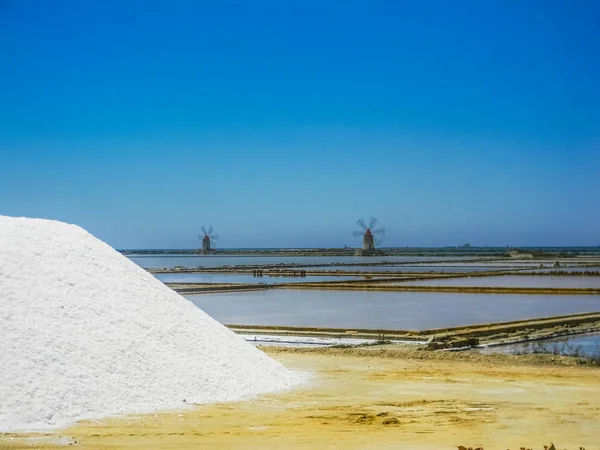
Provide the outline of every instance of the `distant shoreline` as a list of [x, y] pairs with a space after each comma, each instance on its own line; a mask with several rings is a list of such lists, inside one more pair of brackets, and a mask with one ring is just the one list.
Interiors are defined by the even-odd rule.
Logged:
[[[586, 256], [600, 256], [600, 247], [596, 246], [589, 247], [521, 247], [517, 249], [504, 247], [443, 247], [439, 248], [413, 247], [380, 248], [382, 254], [377, 256], [460, 256], [482, 257], [486, 256], [529, 259]], [[169, 255], [184, 256], [346, 256], [351, 257], [355, 256], [355, 248], [276, 248], [266, 249], [220, 249], [204, 254], [197, 249], [118, 249], [121, 254], [128, 256], [165, 256]]]

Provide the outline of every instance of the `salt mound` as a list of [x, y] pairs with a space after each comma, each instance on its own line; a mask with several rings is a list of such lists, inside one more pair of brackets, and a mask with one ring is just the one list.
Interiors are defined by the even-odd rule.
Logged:
[[297, 376], [249, 344], [129, 260], [79, 227], [55, 221], [0, 216], [0, 431], [41, 429], [67, 425], [81, 419], [90, 419], [125, 413], [182, 407], [187, 404], [237, 400], [290, 387], [299, 381]]

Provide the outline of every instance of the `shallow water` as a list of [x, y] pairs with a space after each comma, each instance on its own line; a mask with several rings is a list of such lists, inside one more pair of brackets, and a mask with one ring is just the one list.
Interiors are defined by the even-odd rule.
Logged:
[[413, 265], [387, 265], [385, 266], [350, 266], [342, 267], [338, 266], [324, 267], [301, 267], [298, 269], [325, 271], [333, 271], [345, 272], [349, 271], [364, 272], [397, 272], [401, 273], [406, 272], [460, 272], [484, 272], [505, 271], [507, 268], [499, 268], [471, 266], [467, 265], [463, 266], [451, 266]]
[[186, 296], [194, 303], [217, 320], [226, 324], [328, 327], [344, 328], [423, 329], [466, 325], [600, 311], [600, 296], [586, 295], [524, 295], [466, 294], [418, 292], [323, 291], [311, 290], [278, 290], [210, 294]]
[[[483, 267], [497, 267], [504, 268], [508, 267], [527, 268], [552, 268], [556, 260], [520, 260], [516, 259], [514, 260], [506, 259], [508, 260], [494, 261], [478, 261], [476, 264]], [[431, 265], [440, 266], [458, 266], [465, 264], [462, 262], [440, 262]], [[568, 260], [558, 260], [562, 267], [571, 264], [579, 263], [582, 261]]]
[[599, 354], [600, 350], [600, 332], [595, 334], [591, 334], [579, 336], [575, 336], [568, 338], [557, 339], [543, 342], [554, 343], [554, 342], [561, 343], [567, 343], [572, 346], [576, 346], [581, 348], [584, 353], [590, 356], [592, 355]]
[[288, 256], [242, 256], [238, 255], [228, 256], [204, 255], [133, 255], [129, 258], [143, 268], [172, 268], [178, 266], [189, 268], [201, 267], [210, 268], [226, 266], [241, 266], [256, 265], [263, 266], [267, 265], [290, 264], [304, 265], [341, 263], [346, 264], [388, 262], [419, 262], [453, 260], [464, 259], [468, 261], [469, 257], [453, 257], [391, 256], [372, 256], [368, 257], [348, 256], [298, 256], [294, 257]]
[[169, 273], [167, 274], [155, 274], [156, 278], [165, 283], [237, 283], [256, 284], [260, 283], [271, 284], [313, 282], [356, 280], [363, 280], [376, 279], [376, 277], [364, 276], [315, 276], [299, 277], [269, 276], [255, 277], [250, 274], [203, 273], [193, 273], [189, 274], [183, 273]]
[[588, 356], [592, 356], [600, 354], [600, 333], [591, 333], [593, 334], [571, 336], [559, 338], [536, 341], [532, 343], [524, 343], [511, 345], [492, 347], [480, 350], [482, 353], [522, 353], [531, 351], [531, 346], [540, 345], [550, 346], [566, 344], [571, 347], [579, 347], [583, 353]]
[[459, 278], [439, 279], [399, 282], [393, 282], [389, 284], [432, 286], [454, 286], [497, 287], [532, 287], [555, 288], [600, 288], [600, 276], [531, 276], [527, 275], [523, 276], [513, 276], [508, 275], [504, 276], [468, 277]]

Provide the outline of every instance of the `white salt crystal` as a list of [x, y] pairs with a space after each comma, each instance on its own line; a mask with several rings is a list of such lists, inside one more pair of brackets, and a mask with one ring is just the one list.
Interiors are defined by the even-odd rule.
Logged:
[[71, 424], [81, 419], [95, 419], [111, 415], [176, 408], [195, 403], [234, 401], [287, 388], [299, 382], [299, 377], [250, 345], [122, 255], [79, 227], [55, 221], [0, 216], [0, 431], [44, 429]]

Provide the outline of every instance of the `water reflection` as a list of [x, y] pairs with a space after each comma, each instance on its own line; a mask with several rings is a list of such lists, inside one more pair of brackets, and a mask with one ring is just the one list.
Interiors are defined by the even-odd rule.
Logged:
[[493, 347], [480, 350], [483, 353], [499, 353], [520, 354], [533, 352], [540, 348], [544, 348], [551, 351], [555, 348], [569, 352], [574, 350], [581, 351], [582, 355], [591, 356], [600, 355], [600, 333], [592, 333], [592, 334], [568, 336], [564, 337], [510, 345]]
[[191, 301], [220, 322], [229, 324], [300, 326], [348, 328], [424, 329], [467, 325], [600, 311], [600, 296], [586, 295], [570, 295], [466, 294], [419, 292], [394, 292], [283, 290], [278, 289], [252, 292], [197, 295], [187, 296]]

